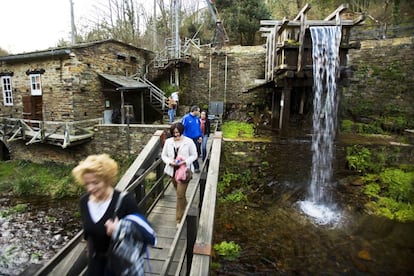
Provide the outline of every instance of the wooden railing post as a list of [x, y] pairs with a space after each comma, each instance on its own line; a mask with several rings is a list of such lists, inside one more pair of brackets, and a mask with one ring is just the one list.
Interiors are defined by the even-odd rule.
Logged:
[[190, 271], [191, 265], [193, 257], [193, 249], [197, 234], [198, 219], [199, 213], [199, 208], [192, 207], [189, 211], [187, 217], [186, 222], [187, 220], [187, 247], [186, 251], [187, 261], [187, 267], [186, 274], [187, 276]]

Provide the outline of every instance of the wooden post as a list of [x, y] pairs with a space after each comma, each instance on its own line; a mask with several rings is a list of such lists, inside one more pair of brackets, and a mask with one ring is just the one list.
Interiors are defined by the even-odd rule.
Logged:
[[121, 91], [121, 96], [120, 94], [121, 98], [121, 124], [124, 124], [125, 122], [125, 117], [124, 102], [124, 96], [122, 88], [120, 91]]
[[302, 114], [304, 113], [304, 109], [305, 95], [305, 91], [303, 90], [302, 89], [301, 96], [299, 110], [299, 114], [303, 115]]
[[282, 91], [282, 96], [280, 104], [280, 114], [279, 127], [282, 131], [282, 129], [287, 129], [288, 127], [290, 116], [290, 103], [291, 91], [290, 87], [288, 88], [284, 88]]
[[197, 235], [198, 227], [197, 229], [198, 223], [198, 217], [199, 209], [193, 207], [189, 209], [189, 210], [186, 221], [187, 223], [187, 247], [186, 251], [187, 259], [187, 268], [186, 274], [187, 276], [190, 271], [193, 257], [193, 250]]
[[[203, 170], [202, 175], [201, 173], [200, 179], [199, 186], [200, 184], [199, 201], [199, 208], [201, 209], [203, 201], [205, 189], [207, 176], [207, 172]], [[206, 163], [207, 161], [206, 166], [208, 168], [209, 159], [208, 160], [207, 158]]]
[[143, 92], [141, 92], [141, 124], [144, 124], [144, 99]]

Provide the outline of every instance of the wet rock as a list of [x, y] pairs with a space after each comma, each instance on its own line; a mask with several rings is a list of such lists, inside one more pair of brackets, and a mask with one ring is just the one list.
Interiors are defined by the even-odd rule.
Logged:
[[358, 253], [358, 258], [359, 258], [366, 261], [371, 261], [372, 259], [370, 253], [369, 254], [368, 250], [360, 250]]

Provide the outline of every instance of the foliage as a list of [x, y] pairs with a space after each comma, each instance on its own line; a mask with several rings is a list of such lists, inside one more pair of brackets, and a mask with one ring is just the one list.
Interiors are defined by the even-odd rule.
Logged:
[[400, 149], [401, 148], [397, 147], [390, 149], [386, 147], [377, 147], [371, 150], [367, 148], [360, 145], [354, 145], [346, 148], [347, 155], [346, 158], [349, 169], [356, 171], [362, 174], [371, 173], [380, 173], [385, 167], [390, 166], [394, 166], [399, 163], [400, 155]]
[[406, 172], [401, 169], [386, 169], [378, 175], [368, 175], [363, 178], [367, 183], [364, 189], [364, 193], [368, 196], [373, 199], [367, 206], [369, 210], [378, 215], [384, 216], [391, 219], [395, 219], [401, 221], [414, 221], [414, 210], [412, 206], [414, 203], [414, 171], [408, 171]]
[[223, 198], [225, 199], [218, 199], [221, 200], [223, 202], [228, 202], [235, 203], [246, 200], [247, 198], [247, 196], [239, 189], [232, 192], [233, 193], [228, 194]]
[[397, 201], [407, 202], [412, 201], [414, 204], [414, 187], [413, 189], [414, 181], [414, 172], [405, 172], [399, 169], [387, 169], [380, 174], [380, 178], [381, 182], [385, 185], [388, 191], [387, 195], [391, 198]]
[[230, 121], [223, 123], [222, 127], [223, 135], [224, 138], [252, 138], [254, 135], [254, 131], [253, 124], [235, 121]]
[[217, 0], [216, 5], [217, 9], [220, 11], [221, 17], [225, 19], [223, 23], [228, 34], [232, 44], [251, 45], [255, 45], [255, 38], [260, 26], [260, 19], [270, 19], [270, 12], [262, 0], [240, 0], [236, 6], [233, 1], [227, 0]]
[[341, 128], [342, 132], [347, 133], [352, 133], [353, 127], [353, 121], [349, 120], [342, 120], [341, 124]]
[[15, 213], [20, 213], [26, 211], [28, 207], [28, 204], [17, 204], [15, 206], [2, 211], [0, 211], [0, 217], [6, 217]]
[[178, 91], [179, 89], [176, 85], [172, 85], [166, 82], [163, 82], [160, 87], [162, 91], [164, 91], [166, 96], [168, 97], [169, 96], [174, 92]]
[[241, 246], [232, 241], [228, 242], [227, 241], [223, 241], [219, 244], [214, 244], [214, 250], [216, 251], [218, 255], [222, 256], [225, 260], [233, 261], [235, 260], [240, 256]]
[[4, 171], [5, 168], [10, 169], [12, 173], [6, 174], [0, 173], [0, 187], [2, 187], [2, 191], [11, 191], [17, 195], [33, 195], [31, 194], [48, 195], [57, 198], [69, 195], [79, 195], [81, 191], [80, 187], [75, 184], [71, 174], [72, 166], [64, 165], [51, 162], [47, 162], [42, 164], [33, 163], [29, 161], [17, 160], [19, 161], [12, 161], [2, 162], [0, 166], [0, 171]]
[[346, 158], [348, 163], [348, 167], [352, 170], [354, 170], [360, 173], [364, 173], [370, 168], [371, 160], [371, 152], [367, 148], [359, 146], [360, 145], [354, 145], [354, 146], [346, 148], [347, 154]]
[[240, 178], [238, 174], [230, 173], [225, 173], [222, 177], [218, 184], [218, 192], [219, 194], [223, 194], [228, 187], [230, 187], [230, 184]]

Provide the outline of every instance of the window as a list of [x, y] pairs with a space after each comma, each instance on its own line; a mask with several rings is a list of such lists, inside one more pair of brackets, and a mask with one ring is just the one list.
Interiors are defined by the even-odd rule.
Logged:
[[34, 96], [41, 96], [42, 94], [41, 79], [41, 75], [39, 74], [30, 74], [29, 77], [30, 77], [31, 91], [31, 95]]
[[3, 76], [1, 77], [1, 81], [3, 96], [3, 102], [5, 106], [13, 106], [13, 97], [12, 92], [11, 77], [9, 76]]

